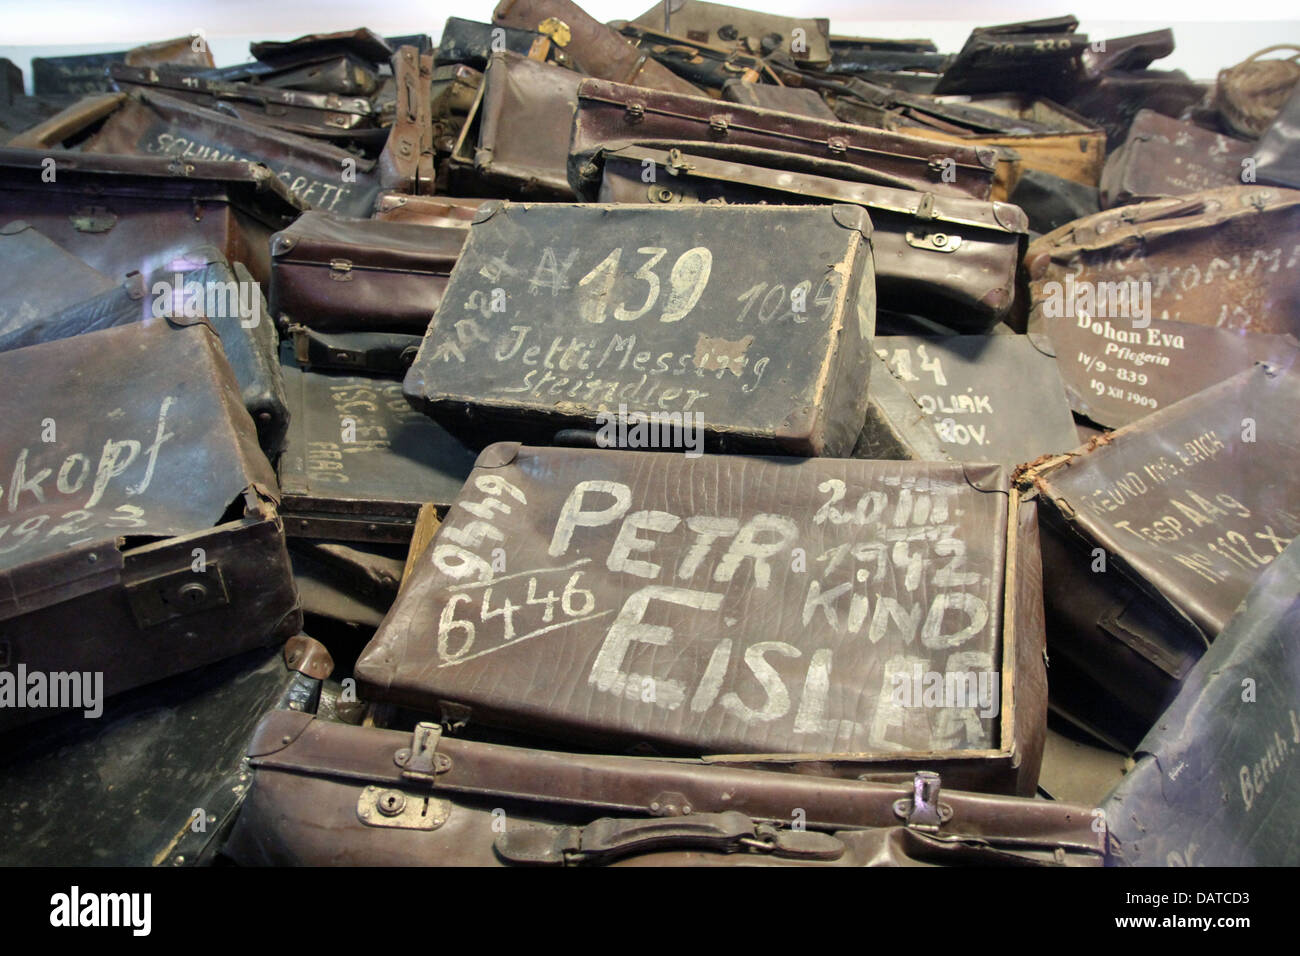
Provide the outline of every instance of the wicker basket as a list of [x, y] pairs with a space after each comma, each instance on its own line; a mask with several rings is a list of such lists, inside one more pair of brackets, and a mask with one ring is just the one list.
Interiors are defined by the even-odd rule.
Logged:
[[[1300, 78], [1300, 46], [1293, 44], [1278, 44], [1259, 51], [1242, 62], [1219, 73], [1215, 93], [1215, 105], [1226, 126], [1239, 134], [1257, 139], [1268, 127]], [[1296, 50], [1290, 58], [1259, 60], [1261, 56], [1279, 50]]]

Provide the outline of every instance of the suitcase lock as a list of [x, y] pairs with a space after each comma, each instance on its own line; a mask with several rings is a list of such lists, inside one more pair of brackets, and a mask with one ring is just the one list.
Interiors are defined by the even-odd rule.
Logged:
[[937, 232], [920, 234], [907, 230], [905, 237], [908, 245], [916, 248], [946, 253], [954, 252], [962, 245], [962, 239], [959, 235]]
[[139, 625], [146, 628], [177, 618], [199, 613], [231, 603], [220, 567], [216, 562], [207, 561], [202, 571], [195, 571], [188, 567], [125, 583], [125, 590], [132, 611]]
[[937, 832], [945, 822], [951, 819], [953, 812], [950, 806], [939, 803], [940, 785], [940, 778], [938, 774], [930, 771], [918, 771], [913, 778], [913, 795], [896, 801], [893, 805], [894, 813], [905, 821], [908, 828], [930, 832]]
[[350, 260], [342, 258], [330, 259], [329, 267], [330, 265], [329, 279], [337, 281], [350, 281], [355, 277], [351, 274], [352, 264]]
[[383, 788], [372, 785], [364, 788], [357, 802], [357, 817], [366, 826], [428, 831], [439, 828], [448, 821], [451, 811], [452, 802], [420, 794], [413, 794], [391, 788]]

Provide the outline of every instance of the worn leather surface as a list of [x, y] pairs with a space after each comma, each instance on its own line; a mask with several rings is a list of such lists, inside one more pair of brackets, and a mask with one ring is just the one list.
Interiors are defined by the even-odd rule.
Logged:
[[1273, 122], [1261, 137], [1253, 155], [1256, 162], [1256, 171], [1259, 181], [1300, 190], [1300, 85], [1297, 88], [1283, 105]]
[[1247, 183], [1248, 165], [1242, 163], [1250, 154], [1252, 144], [1204, 129], [1194, 124], [1173, 119], [1144, 108], [1135, 115], [1123, 145], [1108, 158], [1100, 181], [1103, 208]]

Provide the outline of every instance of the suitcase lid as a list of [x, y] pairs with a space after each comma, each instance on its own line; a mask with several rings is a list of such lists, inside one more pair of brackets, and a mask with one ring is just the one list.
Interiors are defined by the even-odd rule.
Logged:
[[1207, 641], [1214, 640], [1260, 573], [1300, 531], [1300, 483], [1292, 467], [1300, 437], [1294, 409], [1300, 398], [1300, 371], [1259, 365], [1097, 439], [1082, 448], [1025, 468], [1020, 480], [1036, 488], [1048, 509], [1048, 517], [1077, 533], [1077, 547], [1105, 549], [1109, 573], [1118, 573], [1158, 602], [1190, 621]]
[[278, 499], [274, 474], [257, 444], [256, 432], [217, 336], [204, 321], [174, 329], [162, 321], [137, 323], [0, 354], [0, 373], [21, 401], [0, 427], [0, 446], [5, 457], [5, 512], [0, 526], [0, 618], [14, 617], [117, 582], [125, 551], [135, 544], [210, 529], [232, 511], [237, 515], [268, 510], [262, 502]]
[[379, 271], [449, 276], [469, 235], [467, 229], [459, 226], [431, 226], [371, 219], [348, 219], [317, 210], [310, 210], [302, 214], [287, 228], [275, 234], [270, 241], [273, 265], [289, 263], [330, 269], [344, 275], [353, 268]]
[[65, 250], [24, 220], [13, 220], [0, 226], [0, 258], [6, 267], [0, 275], [0, 342], [8, 338], [25, 324], [45, 312], [55, 310], [114, 288], [114, 280]]
[[341, 128], [367, 124], [372, 120], [374, 111], [368, 97], [285, 89], [257, 83], [215, 80], [193, 75], [191, 71], [163, 66], [143, 67], [114, 65], [109, 68], [110, 75], [117, 86], [140, 87], [174, 92], [182, 98], [209, 97], [215, 102], [248, 103], [259, 106], [272, 117], [276, 107], [288, 107], [340, 115], [336, 120], [324, 115], [320, 123]]
[[1003, 660], [1008, 547], [1009, 471], [997, 465], [683, 456], [667, 453], [525, 447], [503, 442], [487, 449], [355, 670], [374, 697], [430, 711], [442, 704], [472, 720], [623, 747], [639, 743], [692, 753], [905, 755], [933, 751], [990, 754], [998, 745], [1001, 708], [908, 707], [903, 699], [923, 676], [952, 670], [980, 682], [989, 705], [1012, 666]]
[[351, 54], [369, 62], [381, 64], [387, 61], [394, 51], [384, 38], [365, 28], [357, 28], [338, 32], [305, 35], [289, 41], [264, 41], [251, 43], [249, 49], [254, 59], [279, 67], [318, 60], [328, 57]]

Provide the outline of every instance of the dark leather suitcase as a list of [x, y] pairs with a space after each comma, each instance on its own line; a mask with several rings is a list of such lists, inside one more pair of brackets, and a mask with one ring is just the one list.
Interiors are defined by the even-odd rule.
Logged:
[[1300, 355], [1296, 340], [1290, 335], [1254, 333], [1153, 318], [1141, 329], [1110, 325], [1111, 335], [1106, 336], [1108, 325], [1080, 315], [1054, 317], [1035, 325], [1043, 333], [1034, 339], [1042, 350], [1057, 357], [1072, 410], [1109, 429], [1126, 425], [1264, 361], [1279, 367], [1290, 367]]
[[283, 371], [291, 415], [287, 447], [277, 469], [282, 494], [281, 510], [288, 536], [341, 541], [408, 542], [421, 504], [432, 502], [446, 510], [473, 466], [474, 456], [436, 424], [411, 409], [403, 397], [400, 380], [306, 371], [286, 364]]
[[361, 648], [379, 625], [397, 593], [403, 567], [404, 546], [389, 544], [371, 544], [295, 538], [289, 540], [289, 549], [306, 628], [331, 638], [331, 644]]
[[724, 84], [721, 92], [723, 100], [759, 108], [803, 115], [832, 122], [836, 120], [835, 114], [825, 102], [813, 89], [781, 86], [768, 83], [749, 82], [739, 79], [731, 79]]
[[[0, 862], [7, 866], [186, 866], [211, 864], [246, 796], [250, 777], [244, 758], [247, 742], [265, 715], [273, 711], [314, 713], [323, 681], [334, 665], [323, 645], [301, 634], [283, 648], [258, 650], [115, 698], [95, 720], [76, 714], [0, 738], [0, 762], [7, 784], [0, 796], [0, 816], [6, 823], [0, 841]], [[76, 818], [77, 826], [50, 826], [49, 820]]]
[[282, 449], [289, 420], [277, 356], [278, 340], [270, 312], [259, 287], [242, 264], [231, 266], [214, 246], [192, 248], [146, 279], [134, 273], [117, 286], [57, 310], [41, 310], [36, 318], [0, 331], [0, 349], [5, 351], [136, 322], [156, 322], [162, 318], [185, 326], [201, 320], [210, 323], [221, 339], [222, 348], [240, 387], [244, 404], [257, 427], [259, 444], [272, 460]]
[[[42, 116], [39, 122], [30, 122], [34, 115], [26, 113], [20, 131], [10, 126], [14, 133], [1, 144], [9, 147], [30, 149], [73, 148], [95, 131], [96, 124], [116, 110], [125, 100], [125, 94], [118, 92], [106, 92], [83, 97], [55, 112]], [[6, 125], [6, 120], [0, 116], [0, 125]]]
[[36, 96], [83, 95], [110, 91], [112, 87], [107, 70], [116, 63], [142, 67], [175, 64], [197, 72], [214, 66], [212, 55], [205, 45], [196, 45], [192, 35], [140, 46], [126, 51], [57, 57], [33, 57], [32, 62], [34, 89]]
[[289, 41], [264, 41], [250, 44], [249, 51], [257, 60], [279, 68], [319, 61], [326, 58], [350, 54], [368, 62], [379, 64], [388, 62], [394, 51], [384, 38], [365, 28], [359, 28], [331, 33], [305, 35]]
[[465, 228], [423, 226], [367, 219], [345, 219], [310, 210], [271, 239], [272, 271], [269, 299], [273, 316], [284, 326], [296, 324], [323, 331], [365, 331], [422, 334], [438, 306], [467, 234]]
[[[7, 216], [24, 219], [70, 252], [111, 277], [121, 277], [132, 271], [147, 273], [165, 266], [189, 248], [207, 243], [216, 246], [229, 261], [243, 263], [259, 283], [269, 282], [269, 236], [292, 221], [302, 210], [268, 168], [248, 163], [183, 161], [156, 156], [114, 156], [43, 150], [0, 149], [0, 200]], [[46, 158], [55, 160], [55, 180], [45, 182]]]
[[1167, 71], [1135, 69], [1109, 71], [1081, 85], [1077, 93], [1067, 101], [1068, 108], [1105, 129], [1107, 150], [1112, 151], [1122, 145], [1133, 118], [1139, 110], [1148, 109], [1175, 118], [1183, 115], [1205, 99], [1209, 88], [1206, 84], [1194, 82], [1182, 71]]
[[378, 332], [322, 332], [297, 323], [290, 323], [285, 330], [297, 363], [300, 367], [350, 371], [399, 377], [403, 376], [414, 360], [423, 339], [421, 335]]
[[926, 772], [883, 780], [837, 780], [653, 758], [560, 753], [454, 739], [435, 724], [418, 724], [413, 732], [351, 726], [283, 711], [267, 716], [248, 749], [253, 783], [224, 854], [241, 865], [565, 866], [618, 864], [643, 865], [1016, 865], [1101, 866], [1106, 834], [1087, 806], [947, 790], [948, 777]]
[[1297, 86], [1267, 130], [1262, 135], [1252, 157], [1255, 161], [1255, 173], [1260, 182], [1300, 189], [1300, 86]]
[[1140, 110], [1133, 119], [1123, 145], [1108, 157], [1100, 183], [1102, 208], [1249, 183], [1248, 164], [1242, 162], [1251, 154], [1251, 144], [1206, 130], [1194, 124], [1169, 118], [1150, 110]]
[[1100, 189], [1034, 169], [1023, 169], [1008, 199], [1009, 203], [1020, 208], [1025, 213], [1032, 233], [1045, 234], [1073, 221], [1100, 212]]
[[726, 49], [635, 24], [622, 24], [619, 28], [621, 34], [639, 50], [646, 53], [706, 94], [716, 97], [727, 82], [734, 78], [774, 85], [778, 82], [772, 69], [762, 58], [736, 49]]
[[[341, 96], [373, 96], [380, 88], [380, 79], [375, 65], [352, 54], [343, 54], [316, 62], [276, 69], [267, 69], [254, 77], [257, 83], [264, 86]], [[209, 75], [209, 79], [224, 79], [220, 76]]]
[[[302, 626], [276, 504], [277, 487], [217, 337], [205, 323], [177, 330], [158, 323], [138, 323], [0, 354], [0, 372], [24, 407], [47, 409], [43, 422], [16, 413], [7, 418], [3, 448], [14, 466], [8, 486], [8, 513], [0, 528], [0, 613], [4, 667], [25, 690], [26, 705], [0, 709], [0, 729], [68, 709], [68, 696], [33, 699], [31, 678], [43, 673], [55, 688], [61, 676], [94, 674], [106, 697], [291, 636]], [[67, 388], [67, 369], [77, 369], [75, 390]], [[143, 361], [141, 355], [166, 356], [166, 361]]]
[[860, 75], [896, 72], [923, 74], [941, 74], [953, 60], [953, 55], [939, 53], [933, 41], [927, 39], [905, 40], [849, 37], [832, 35], [829, 39], [831, 61], [820, 68], [828, 75]]
[[[710, 448], [804, 455], [847, 453], [863, 423], [875, 299], [868, 215], [859, 207], [691, 207], [495, 203], [482, 205], [433, 323], [405, 380], [407, 398], [476, 448], [500, 439], [550, 441], [561, 429], [594, 429], [602, 412], [688, 412], [703, 419], [688, 434]], [[784, 250], [780, 263], [754, 258], [752, 236], [780, 239]]]
[[780, 153], [781, 168], [909, 189], [988, 200], [996, 164], [994, 150], [934, 141], [912, 136], [712, 100], [706, 97], [675, 95], [587, 78], [578, 87], [578, 107], [570, 145], [569, 180], [581, 194], [585, 181], [598, 179], [599, 171], [590, 167], [590, 158], [597, 150], [623, 144], [654, 146], [693, 144], [690, 152], [724, 158], [737, 147], [755, 147]]
[[1254, 186], [1229, 186], [1178, 197], [1118, 207], [1069, 224], [1031, 243], [1025, 257], [1030, 293], [1030, 329], [1053, 317], [1091, 314], [1102, 338], [1135, 346], [1148, 338], [1145, 319], [1161, 318], [1236, 330], [1276, 333], [1300, 331], [1300, 284], [1296, 280], [1300, 254], [1291, 238], [1300, 228], [1300, 191]]
[[490, 56], [479, 98], [461, 132], [450, 161], [453, 174], [472, 181], [474, 188], [483, 185], [520, 198], [575, 199], [567, 174], [569, 143], [581, 74], [504, 51]]
[[945, 69], [935, 89], [935, 93], [1029, 92], [1059, 99], [1072, 92], [1082, 70], [1081, 56], [1089, 41], [1087, 35], [1077, 33], [1078, 21], [1069, 15], [1060, 17], [977, 28], [972, 32], [952, 63]]
[[1077, 451], [1036, 464], [1021, 476], [1025, 487], [1037, 490], [1044, 529], [1044, 588], [1053, 679], [1053, 704], [1130, 748], [1142, 738], [1210, 642], [1215, 640], [1256, 579], [1300, 530], [1300, 486], [1291, 467], [1300, 432], [1293, 411], [1300, 394], [1300, 373], [1259, 365], [1100, 438]]
[[545, 33], [565, 52], [568, 65], [583, 73], [645, 88], [688, 94], [699, 94], [699, 90], [646, 54], [639, 51], [615, 30], [595, 20], [570, 0], [500, 0], [493, 13], [493, 23], [498, 26]]
[[992, 465], [688, 456], [649, 452], [525, 447], [503, 442], [487, 449], [355, 670], [361, 695], [465, 720], [620, 750], [644, 744], [661, 753], [711, 754], [725, 762], [846, 776], [930, 768], [969, 788], [1032, 794], [1041, 750], [1045, 702], [1034, 512], [1010, 492], [1008, 470]]
[[35, 318], [114, 288], [114, 280], [68, 252], [23, 220], [17, 219], [0, 224], [0, 259], [6, 268], [0, 273], [0, 348], [5, 347], [12, 337]]
[[1294, 750], [1300, 743], [1300, 724], [1294, 704], [1300, 694], [1300, 603], [1295, 582], [1300, 578], [1300, 546], [1291, 544], [1269, 564], [1218, 638], [1185, 679], [1182, 690], [1139, 746], [1137, 762], [1102, 805], [1109, 827], [1109, 858], [1118, 865], [1137, 866], [1296, 866], [1300, 861], [1300, 838], [1291, 802], [1298, 783]]
[[398, 223], [467, 228], [484, 199], [436, 195], [420, 196], [394, 192], [381, 192], [377, 198], [371, 219]]
[[433, 59], [431, 54], [419, 55], [415, 46], [403, 46], [395, 52], [390, 63], [396, 95], [393, 121], [378, 159], [377, 172], [380, 188], [418, 194], [430, 194], [434, 192], [435, 151], [432, 100]]
[[550, 36], [531, 30], [517, 29], [448, 16], [445, 22], [439, 45], [435, 53], [435, 65], [462, 64], [483, 71], [494, 52], [508, 51], [543, 62], [556, 56], [567, 59], [562, 47], [554, 47]]
[[778, 51], [783, 52], [799, 63], [824, 64], [830, 60], [829, 25], [825, 19], [795, 18], [699, 0], [669, 0], [667, 6], [657, 4], [630, 22], [639, 26], [666, 30], [696, 42], [720, 47], [744, 49], [751, 53], [765, 56]]
[[792, 204], [853, 203], [866, 207], [873, 225], [873, 250], [880, 307], [887, 309], [908, 309], [959, 331], [982, 331], [1006, 317], [1013, 307], [1017, 268], [1027, 236], [1027, 225], [1019, 209], [1005, 204], [893, 188], [780, 170], [767, 150], [735, 149], [730, 160], [683, 154], [689, 143], [666, 150], [627, 146], [597, 153], [592, 161], [603, 169], [599, 193], [587, 197], [603, 202], [678, 204]]
[[1029, 336], [1011, 335], [931, 337], [877, 336], [873, 343], [882, 364], [873, 369], [868, 418], [853, 457], [983, 462], [992, 461], [1014, 466], [1075, 448], [1078, 443], [1070, 408], [1055, 360], [1037, 349]]
[[1164, 28], [1139, 34], [1107, 39], [1092, 44], [1083, 50], [1081, 56], [1085, 77], [1092, 78], [1117, 70], [1143, 70], [1156, 60], [1170, 55], [1175, 50], [1175, 40], [1172, 28]]

